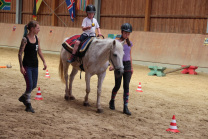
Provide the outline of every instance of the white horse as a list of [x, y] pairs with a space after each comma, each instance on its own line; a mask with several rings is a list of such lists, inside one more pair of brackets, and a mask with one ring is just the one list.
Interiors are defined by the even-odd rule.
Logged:
[[[106, 70], [108, 66], [110, 61], [112, 65], [113, 65], [116, 72], [116, 76], [120, 76], [122, 75], [124, 70], [123, 63], [123, 54], [124, 56], [123, 47], [123, 41], [122, 43], [116, 40], [110, 39], [104, 39], [94, 38], [84, 57], [82, 58], [83, 62], [83, 67], [85, 71], [86, 91], [86, 93], [84, 101], [84, 106], [89, 106], [88, 100], [88, 96], [90, 92], [90, 77], [96, 74], [98, 76], [97, 93], [97, 112], [100, 113], [102, 112], [101, 101], [100, 103], [101, 90], [102, 84], [106, 74]], [[73, 100], [75, 99], [73, 95], [72, 94], [72, 84], [75, 76], [80, 68], [80, 64], [77, 60], [71, 64], [73, 68], [70, 75], [69, 82], [69, 87], [68, 84], [68, 68], [70, 64], [67, 61], [70, 57], [72, 55], [63, 48], [61, 50], [60, 57], [59, 70], [59, 74], [63, 82], [65, 82], [66, 87], [65, 90], [65, 99], [68, 100]], [[67, 40], [68, 38], [64, 39]]]

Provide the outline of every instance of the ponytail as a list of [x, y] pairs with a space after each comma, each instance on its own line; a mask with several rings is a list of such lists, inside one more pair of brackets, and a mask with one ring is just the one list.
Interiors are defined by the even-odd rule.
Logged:
[[27, 31], [28, 26], [26, 25], [25, 24], [23, 37], [26, 37], [28, 33], [28, 29]]

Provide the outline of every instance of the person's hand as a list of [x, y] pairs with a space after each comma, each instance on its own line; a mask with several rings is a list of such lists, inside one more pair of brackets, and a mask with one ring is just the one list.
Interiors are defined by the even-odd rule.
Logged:
[[109, 67], [109, 71], [111, 71], [115, 69], [113, 68], [115, 67], [111, 66]]
[[98, 35], [99, 38], [99, 36], [103, 36], [100, 32]]
[[44, 66], [43, 70], [46, 70], [47, 68], [47, 66], [45, 62], [43, 64]]
[[133, 69], [132, 67], [131, 72], [133, 75]]
[[23, 75], [27, 74], [26, 73], [25, 69], [23, 68], [25, 67], [21, 67], [20, 70]]
[[88, 26], [87, 29], [91, 29], [92, 26]]

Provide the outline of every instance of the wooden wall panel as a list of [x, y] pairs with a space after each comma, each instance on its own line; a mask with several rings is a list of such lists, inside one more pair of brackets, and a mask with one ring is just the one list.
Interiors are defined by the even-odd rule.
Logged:
[[164, 32], [185, 33], [195, 33], [206, 34], [207, 20], [208, 15], [207, 10], [208, 1], [206, 0], [164, 0], [153, 0], [152, 3], [151, 20], [150, 31], [159, 32]]
[[161, 32], [178, 33], [189, 33], [202, 34], [206, 33], [207, 21], [207, 19], [175, 19], [169, 18], [171, 19], [161, 18], [152, 18], [151, 21], [151, 28], [150, 26], [151, 31], [156, 32]]
[[16, 0], [12, 0], [11, 3], [11, 9], [9, 10], [0, 10], [0, 22], [7, 23], [15, 23], [16, 9]]
[[152, 3], [152, 15], [205, 15], [207, 0], [173, 0], [153, 0]]
[[[196, 33], [205, 34], [207, 29], [208, 7], [208, 0], [152, 0], [150, 18], [150, 31], [156, 32], [177, 33]], [[100, 23], [101, 29], [106, 29], [119, 30], [122, 23], [128, 22], [132, 24], [134, 31], [144, 31], [145, 21], [144, 23], [145, 16], [145, 12], [146, 0], [102, 0], [101, 5], [100, 14], [101, 12]], [[57, 0], [57, 4], [58, 6], [55, 12], [58, 17], [57, 22], [57, 26], [65, 27], [64, 22], [66, 25], [66, 27], [75, 27], [80, 28], [83, 19], [86, 15], [85, 11], [76, 10], [76, 17], [74, 22], [71, 21], [68, 10], [66, 5], [65, 0]], [[43, 2], [40, 7], [37, 17], [37, 21], [42, 25], [47, 26], [52, 26], [52, 12], [50, 8], [52, 8], [52, 0], [45, 0], [48, 6]], [[11, 0], [11, 11], [6, 11], [0, 10], [0, 22], [7, 23], [15, 23], [16, 0]], [[25, 24], [32, 20], [32, 14], [34, 5], [33, 0], [23, 0], [22, 19], [22, 23]], [[94, 0], [89, 0], [89, 3], [92, 4]]]
[[100, 24], [101, 28], [106, 29], [114, 29], [119, 30], [121, 25], [124, 23], [128, 22], [132, 24], [134, 30], [144, 30], [144, 24], [145, 6], [145, 0], [111, 0], [113, 1], [106, 0], [102, 0], [101, 3], [101, 16], [100, 20], [101, 22]]

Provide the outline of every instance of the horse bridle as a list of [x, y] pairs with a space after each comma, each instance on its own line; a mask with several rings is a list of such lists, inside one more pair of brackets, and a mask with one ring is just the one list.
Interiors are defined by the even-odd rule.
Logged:
[[110, 55], [109, 60], [112, 64], [115, 70], [118, 70], [122, 68], [123, 67], [116, 67], [112, 59], [111, 58], [111, 53], [112, 53], [110, 49]]

